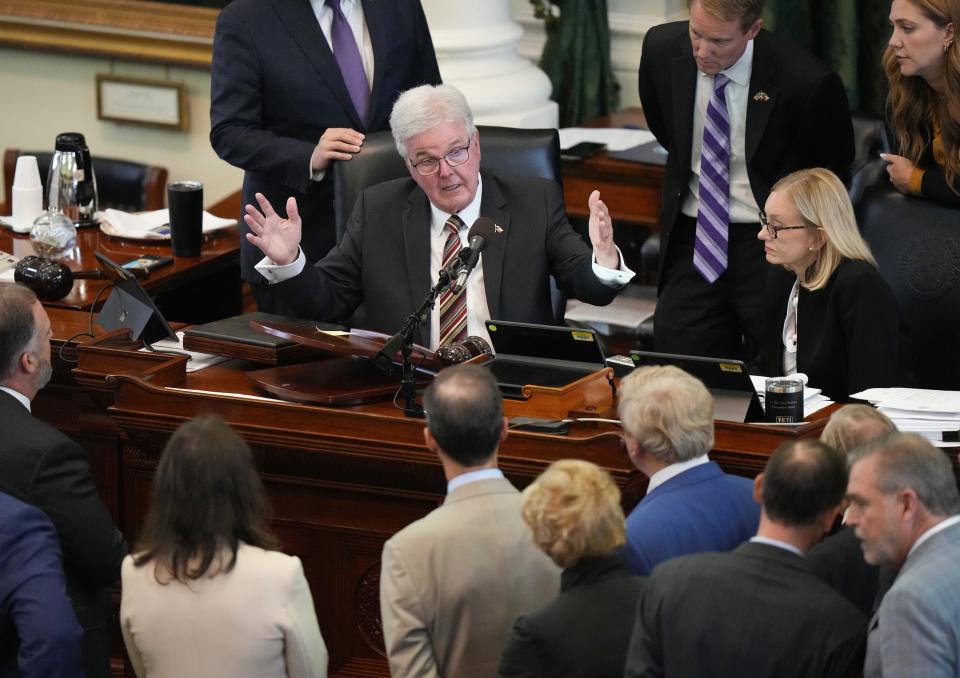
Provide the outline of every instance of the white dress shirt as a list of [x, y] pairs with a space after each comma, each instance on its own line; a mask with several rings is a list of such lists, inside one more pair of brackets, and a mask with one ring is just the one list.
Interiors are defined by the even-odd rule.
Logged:
[[960, 515], [955, 515], [942, 521], [922, 534], [913, 544], [907, 554], [907, 558], [924, 542], [939, 532], [944, 530], [960, 522]]
[[[746, 117], [754, 46], [751, 39], [740, 58], [730, 68], [720, 71], [730, 79], [724, 91], [730, 126], [731, 139], [729, 177], [730, 182], [729, 211], [730, 223], [756, 223], [758, 219], [758, 207], [750, 186], [746, 163], [745, 144]], [[698, 206], [701, 146], [707, 107], [713, 92], [714, 76], [699, 72], [697, 77], [692, 135], [689, 192], [682, 205], [682, 213], [696, 219]]]
[[784, 348], [783, 355], [783, 375], [794, 375], [797, 371], [798, 320], [799, 284], [799, 277], [792, 288], [787, 301], [787, 309], [782, 332], [782, 339]]
[[449, 481], [447, 485], [447, 494], [449, 494], [459, 487], [478, 481], [497, 478], [504, 478], [502, 471], [497, 468], [492, 468], [468, 472], [457, 476]]
[[660, 485], [686, 471], [696, 467], [711, 462], [707, 455], [702, 455], [689, 460], [672, 464], [656, 472], [650, 476], [646, 492], [648, 494]]
[[[368, 29], [366, 25], [361, 0], [340, 0], [341, 9], [353, 34], [361, 54], [362, 61], [368, 84], [372, 90], [374, 70], [374, 55]], [[333, 45], [331, 35], [331, 29], [333, 18], [333, 11], [325, 4], [324, 0], [310, 0], [311, 6], [329, 46], [333, 52]], [[312, 181], [321, 181], [325, 175], [325, 170], [318, 170], [314, 172], [308, 167]]]
[[754, 536], [749, 541], [752, 543], [760, 543], [779, 548], [803, 557], [803, 552], [797, 547], [782, 541], [770, 538], [758, 536]]
[[[477, 265], [468, 278], [466, 289], [467, 297], [467, 334], [481, 337], [490, 344], [490, 338], [485, 326], [486, 320], [491, 319], [486, 297], [481, 254]], [[444, 225], [450, 215], [431, 205], [431, 233], [430, 275], [431, 285], [436, 283], [441, 266], [443, 248], [447, 237]], [[271, 284], [284, 281], [298, 275], [306, 267], [306, 258], [301, 248], [296, 261], [284, 266], [278, 266], [265, 256], [254, 268]], [[617, 247], [620, 269], [611, 269], [598, 265], [594, 256], [592, 267], [594, 273], [603, 284], [612, 287], [622, 287], [636, 274], [625, 265], [622, 254]], [[477, 192], [473, 201], [458, 213], [464, 223], [460, 230], [461, 243], [465, 248], [468, 244], [467, 236], [469, 229], [479, 216], [483, 189], [481, 177], [478, 181]], [[436, 349], [439, 341], [439, 304], [436, 304], [431, 314], [429, 348]]]

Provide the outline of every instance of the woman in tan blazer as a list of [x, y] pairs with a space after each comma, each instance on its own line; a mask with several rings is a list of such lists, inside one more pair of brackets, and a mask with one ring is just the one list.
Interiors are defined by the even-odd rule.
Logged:
[[123, 560], [121, 618], [123, 637], [138, 678], [235, 678], [326, 677], [328, 656], [316, 619], [312, 598], [299, 559], [276, 551], [276, 539], [267, 526], [265, 494], [246, 443], [218, 418], [201, 418], [183, 425], [171, 438], [162, 454], [154, 481], [151, 503], [135, 553]]

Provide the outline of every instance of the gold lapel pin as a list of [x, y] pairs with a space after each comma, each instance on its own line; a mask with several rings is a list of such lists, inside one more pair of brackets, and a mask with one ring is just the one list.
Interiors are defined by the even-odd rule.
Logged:
[[503, 232], [503, 229], [497, 224], [495, 224], [494, 228], [494, 232], [497, 234], [499, 234]]
[[753, 97], [754, 101], [762, 102], [766, 102], [770, 100], [770, 98], [765, 91], [759, 90]]

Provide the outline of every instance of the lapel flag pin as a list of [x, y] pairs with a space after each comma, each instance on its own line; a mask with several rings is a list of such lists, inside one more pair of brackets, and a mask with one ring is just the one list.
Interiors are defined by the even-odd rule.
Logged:
[[494, 227], [494, 232], [497, 234], [499, 234], [503, 232], [503, 229], [497, 224], [495, 224]]

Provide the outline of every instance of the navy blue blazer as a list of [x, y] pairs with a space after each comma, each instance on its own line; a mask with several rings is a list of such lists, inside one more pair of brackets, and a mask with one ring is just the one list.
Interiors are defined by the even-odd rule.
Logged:
[[0, 492], [0, 677], [45, 678], [72, 677], [81, 676], [81, 641], [83, 634], [66, 593], [65, 581], [57, 535], [50, 521], [41, 511], [6, 494]]
[[753, 483], [745, 478], [724, 473], [716, 463], [712, 461], [683, 472], [660, 485], [646, 495], [626, 519], [627, 542], [625, 553], [628, 568], [632, 574], [646, 575], [659, 563], [682, 555], [711, 551], [729, 551], [754, 536], [758, 527], [760, 508], [753, 498]]
[[[393, 103], [401, 92], [422, 84], [439, 84], [441, 79], [429, 31], [419, 0], [362, 0], [364, 15], [374, 54], [374, 68], [369, 117], [363, 121], [355, 110], [337, 64], [308, 0], [234, 0], [218, 14], [211, 71], [211, 145], [221, 158], [245, 171], [242, 202], [256, 204], [254, 193], [263, 193], [278, 212], [284, 214], [287, 197], [296, 197], [304, 228], [301, 244], [309, 262], [314, 263], [335, 244], [332, 180], [329, 176], [317, 183], [309, 180], [309, 162], [315, 146], [328, 127], [347, 127], [364, 133], [387, 130]], [[253, 267], [263, 255], [244, 238], [247, 228], [241, 218], [241, 271], [245, 280], [263, 283]]]

